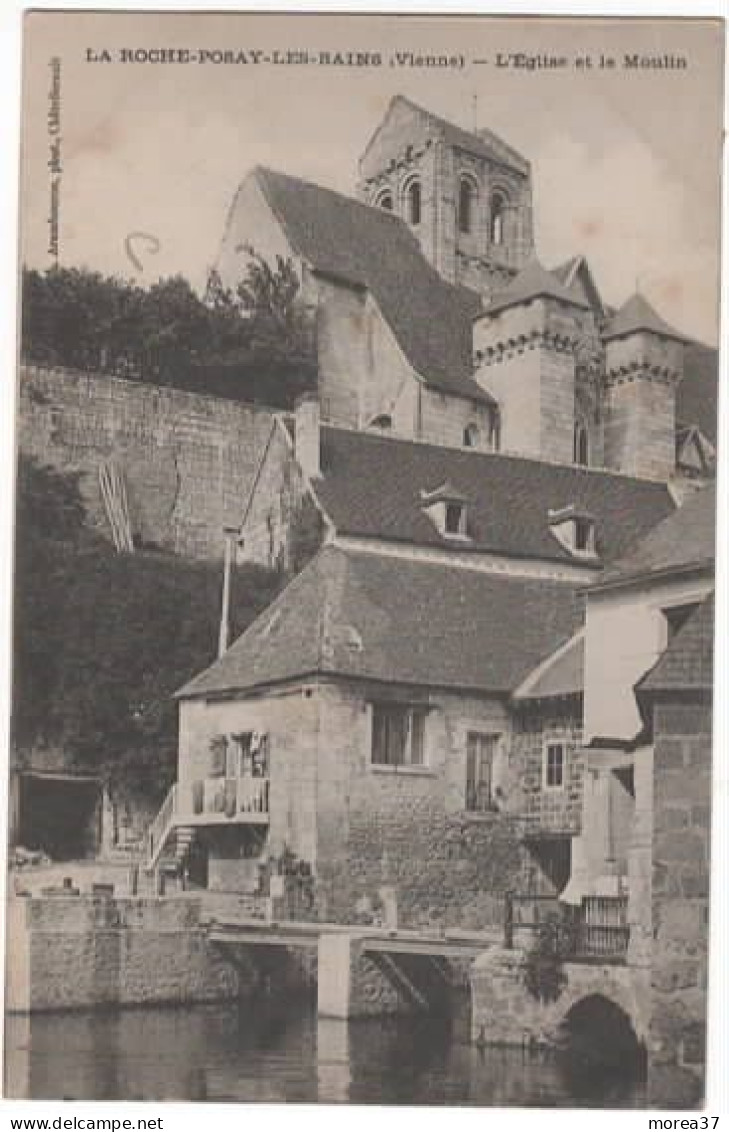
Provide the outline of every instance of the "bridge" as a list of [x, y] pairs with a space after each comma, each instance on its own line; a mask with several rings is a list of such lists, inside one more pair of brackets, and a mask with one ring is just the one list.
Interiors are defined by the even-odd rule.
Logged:
[[457, 968], [459, 963], [470, 965], [477, 956], [495, 945], [500, 938], [500, 930], [476, 932], [461, 931], [427, 932], [367, 925], [363, 926], [301, 921], [268, 921], [250, 917], [210, 919], [207, 930], [210, 943], [221, 947], [296, 948], [316, 949], [318, 960], [318, 1009], [320, 1016], [340, 1019], [407, 1010], [442, 1010], [447, 1004], [448, 995], [459, 982]]

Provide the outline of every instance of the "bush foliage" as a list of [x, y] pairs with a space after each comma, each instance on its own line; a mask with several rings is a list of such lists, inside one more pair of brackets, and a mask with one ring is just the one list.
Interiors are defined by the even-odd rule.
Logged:
[[[218, 564], [195, 563], [159, 553], [120, 554], [84, 526], [84, 511], [75, 477], [44, 468], [21, 455], [18, 475], [14, 636], [13, 742], [19, 753], [41, 744], [63, 748], [73, 766], [100, 773], [110, 784], [122, 780], [159, 795], [175, 777], [177, 737], [177, 707], [171, 693], [216, 658], [223, 567]], [[273, 573], [252, 567], [236, 568], [232, 583], [232, 631], [237, 636], [272, 599], [279, 581]]]
[[41, 365], [58, 366], [133, 379], [288, 409], [298, 394], [315, 386], [316, 366], [312, 321], [300, 301], [298, 277], [291, 261], [278, 257], [273, 267], [249, 247], [246, 272], [235, 288], [225, 288], [216, 272], [211, 272], [204, 297], [200, 297], [182, 276], [159, 280], [149, 288], [80, 268], [53, 267], [43, 273], [29, 268], [23, 271], [21, 349], [24, 360]]

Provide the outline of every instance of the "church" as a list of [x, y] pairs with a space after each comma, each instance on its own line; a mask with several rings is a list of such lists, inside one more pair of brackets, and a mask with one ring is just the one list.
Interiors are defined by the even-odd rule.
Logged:
[[302, 298], [315, 328], [319, 371], [319, 407], [324, 422], [353, 429], [386, 431], [411, 440], [522, 455], [545, 461], [599, 468], [662, 481], [710, 476], [715, 458], [715, 393], [699, 347], [666, 323], [641, 294], [633, 294], [617, 311], [605, 305], [586, 259], [578, 254], [549, 271], [538, 260], [534, 245], [530, 162], [486, 128], [471, 134], [401, 97], [395, 97], [359, 161], [358, 200], [269, 169], [255, 168], [243, 181], [230, 208], [217, 264], [224, 285], [236, 286], [251, 248], [266, 259], [291, 258], [299, 272]]
[[[716, 395], [703, 352], [637, 293], [616, 310], [604, 303], [587, 261], [579, 254], [550, 271], [534, 253], [530, 163], [487, 129], [471, 134], [397, 96], [360, 159], [358, 200], [269, 169], [256, 168], [241, 182], [227, 219], [217, 266], [225, 286], [234, 286], [250, 253], [294, 261], [317, 348], [319, 387], [274, 420], [231, 540], [241, 560], [278, 568], [291, 579], [268, 609], [214, 662], [180, 689], [178, 781], [149, 836], [148, 867], [172, 860], [202, 886], [261, 897], [265, 863], [285, 857], [310, 880], [315, 917], [344, 924], [385, 920], [403, 927], [503, 932], [533, 929], [534, 909], [560, 900], [577, 911], [583, 960], [626, 966], [645, 1000], [652, 962], [650, 876], [655, 861], [644, 835], [652, 800], [652, 741], [633, 690], [673, 646], [683, 624], [707, 600], [713, 586], [713, 495]], [[676, 581], [654, 585], [670, 568]]]

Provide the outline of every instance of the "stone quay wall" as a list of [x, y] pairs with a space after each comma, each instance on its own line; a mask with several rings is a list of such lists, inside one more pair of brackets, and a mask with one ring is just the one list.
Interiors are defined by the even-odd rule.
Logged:
[[471, 977], [472, 999], [472, 1036], [475, 1041], [507, 1046], [540, 1045], [549, 1046], [554, 1042], [560, 1026], [573, 1006], [583, 999], [595, 994], [608, 999], [621, 1009], [629, 1020], [638, 1040], [645, 1043], [648, 1034], [650, 989], [648, 972], [625, 966], [571, 963], [564, 963], [565, 984], [556, 1000], [545, 1003], [533, 997], [525, 987], [523, 966], [526, 953], [520, 949], [493, 948], [478, 956], [473, 965]]
[[158, 547], [194, 559], [223, 558], [223, 526], [240, 524], [244, 504], [272, 425], [273, 409], [109, 376], [21, 364], [17, 406], [17, 439], [19, 451], [58, 471], [79, 473], [79, 484], [91, 524], [108, 537], [111, 532], [99, 485], [99, 468], [104, 464], [115, 464], [125, 481], [133, 536], [143, 545]]
[[194, 898], [108, 898], [88, 896], [52, 896], [40, 898], [11, 898], [8, 903], [7, 934], [6, 1011], [19, 1012], [126, 1006], [156, 1003], [194, 1003], [236, 998], [253, 987], [258, 973], [246, 958], [229, 956], [209, 943], [201, 916], [202, 900]]

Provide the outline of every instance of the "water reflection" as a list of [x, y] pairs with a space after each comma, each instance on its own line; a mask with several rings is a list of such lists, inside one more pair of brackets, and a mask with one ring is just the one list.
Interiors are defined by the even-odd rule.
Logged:
[[557, 1059], [510, 1050], [479, 1050], [464, 1042], [464, 1017], [447, 1024], [433, 1018], [374, 1020], [345, 1023], [317, 1019], [312, 999], [282, 1003], [269, 1000], [191, 1008], [140, 1008], [112, 1013], [91, 1012], [8, 1018], [6, 1033], [6, 1096], [38, 1098], [279, 1102], [568, 1106], [577, 1104], [639, 1106], [645, 1102], [640, 1088], [611, 1082], [591, 1084], [587, 1096], [573, 1065], [565, 1065]]

